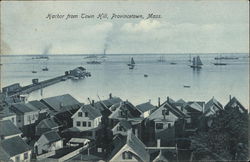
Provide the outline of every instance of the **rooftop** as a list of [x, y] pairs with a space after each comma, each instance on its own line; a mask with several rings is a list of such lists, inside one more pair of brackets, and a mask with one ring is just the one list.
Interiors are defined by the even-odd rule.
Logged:
[[0, 121], [0, 127], [1, 131], [0, 132], [0, 136], [8, 136], [17, 135], [23, 133], [9, 120], [3, 120], [5, 121]]

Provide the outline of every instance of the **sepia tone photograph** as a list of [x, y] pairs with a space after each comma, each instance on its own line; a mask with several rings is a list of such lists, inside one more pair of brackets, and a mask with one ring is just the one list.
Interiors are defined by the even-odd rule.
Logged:
[[0, 68], [0, 162], [79, 162], [194, 162], [249, 161], [249, 70], [249, 0], [158, 0], [124, 1], [120, 0], [106, 1], [87, 1], [1, 1]]

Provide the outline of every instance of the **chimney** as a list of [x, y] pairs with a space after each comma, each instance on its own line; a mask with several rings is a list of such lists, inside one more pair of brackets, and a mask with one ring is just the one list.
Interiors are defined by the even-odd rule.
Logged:
[[161, 140], [159, 139], [157, 139], [157, 148], [160, 148], [161, 146]]
[[229, 95], [229, 101], [231, 101], [231, 95]]
[[160, 107], [160, 97], [158, 97], [158, 107]]
[[112, 93], [109, 94], [109, 99], [112, 99]]
[[91, 105], [94, 106], [94, 101], [93, 99]]
[[151, 103], [151, 99], [150, 98], [148, 102]]
[[169, 96], [167, 96], [167, 102], [169, 102]]

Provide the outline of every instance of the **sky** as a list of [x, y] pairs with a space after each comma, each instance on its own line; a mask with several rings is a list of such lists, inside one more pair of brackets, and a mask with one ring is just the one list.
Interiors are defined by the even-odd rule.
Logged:
[[[1, 54], [11, 54], [16, 55], [33, 54], [102, 54], [105, 47], [108, 54], [133, 54], [158, 53], [249, 53], [249, 1], [228, 0], [218, 1], [214, 0], [212, 1], [123, 1], [101, 2], [79, 1], [75, 2], [65, 1], [38, 1], [34, 2], [26, 1], [7, 1], [1, 2]], [[72, 19], [47, 19], [48, 14], [58, 14], [66, 16], [69, 14], [79, 16], [82, 14], [94, 15], [95, 18], [89, 19], [83, 19], [80, 17]], [[139, 18], [135, 19], [127, 18], [111, 19], [113, 14], [120, 15], [143, 15], [144, 19]], [[107, 14], [109, 18], [100, 20], [96, 18], [101, 13]], [[146, 19], [147, 15], [152, 13], [155, 15], [160, 15], [160, 18], [154, 18]]]

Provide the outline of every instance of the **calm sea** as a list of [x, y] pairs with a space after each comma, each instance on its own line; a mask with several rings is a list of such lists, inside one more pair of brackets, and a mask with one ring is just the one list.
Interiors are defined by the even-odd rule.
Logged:
[[[84, 55], [67, 55], [63, 56], [49, 55], [49, 61], [32, 59], [32, 56], [2, 56], [1, 59], [1, 87], [15, 83], [19, 83], [24, 86], [31, 83], [32, 78], [39, 78], [40, 81], [64, 74], [65, 71], [72, 69], [78, 66], [83, 66], [92, 73], [92, 77], [81, 80], [69, 80], [44, 88], [41, 96], [40, 90], [34, 92], [29, 95], [29, 100], [39, 99], [52, 96], [66, 94], [70, 94], [81, 102], [88, 103], [88, 97], [96, 101], [107, 98], [109, 93], [122, 98], [124, 100], [128, 100], [135, 104], [146, 102], [150, 100], [153, 104], [157, 104], [157, 98], [160, 97], [162, 102], [166, 100], [167, 96], [171, 97], [172, 99], [177, 100], [181, 98], [187, 101], [207, 101], [214, 96], [217, 99], [224, 105], [229, 101], [229, 95], [236, 96], [244, 106], [249, 107], [249, 59], [248, 54], [221, 54], [224, 56], [236, 56], [240, 58], [236, 60], [223, 60], [222, 62], [228, 64], [225, 66], [216, 66], [212, 64], [218, 61], [213, 58], [219, 56], [218, 54], [201, 54], [199, 55], [204, 65], [201, 70], [194, 70], [188, 66], [190, 63], [188, 54], [170, 54], [166, 55], [150, 54], [145, 55], [108, 55], [101, 65], [86, 64], [87, 61], [92, 59], [86, 59]], [[136, 67], [132, 70], [126, 65], [130, 60], [132, 56], [136, 63]], [[50, 71], [41, 71], [46, 65]], [[162, 56], [165, 62], [157, 62]], [[190, 88], [184, 88], [184, 85], [190, 86]], [[32, 69], [38, 73], [31, 73]], [[145, 73], [149, 77], [144, 77]]]

